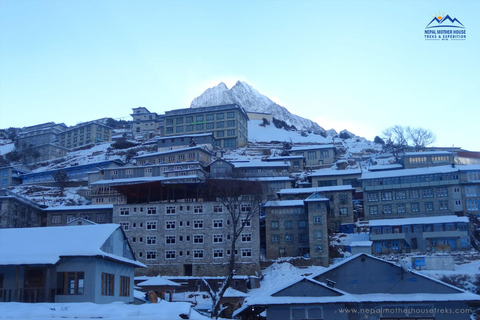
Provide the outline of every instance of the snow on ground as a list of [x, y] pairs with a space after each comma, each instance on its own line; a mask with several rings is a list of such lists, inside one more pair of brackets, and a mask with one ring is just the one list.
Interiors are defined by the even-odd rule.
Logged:
[[0, 155], [4, 155], [14, 150], [15, 147], [13, 143], [10, 143], [6, 144], [0, 145]]
[[0, 308], [0, 319], [44, 320], [55, 318], [70, 319], [97, 319], [106, 318], [110, 320], [123, 320], [127, 319], [138, 320], [182, 320], [179, 314], [187, 314], [191, 320], [208, 320], [209, 318], [200, 314], [191, 308], [191, 304], [186, 302], [169, 302], [162, 300], [157, 304], [151, 304], [135, 305], [122, 303], [120, 302], [108, 304], [80, 303], [38, 303], [34, 304], [24, 303], [1, 303]]
[[49, 207], [68, 205], [85, 205], [91, 202], [87, 200], [81, 195], [81, 191], [86, 191], [86, 187], [69, 187], [65, 188], [63, 197], [59, 197], [59, 188], [55, 187], [31, 185], [17, 185], [19, 186], [10, 187], [9, 191], [26, 198], [40, 205], [45, 205]]
[[312, 275], [316, 275], [326, 269], [320, 266], [310, 266], [306, 268], [298, 268], [287, 262], [276, 262], [262, 271], [263, 278], [261, 282], [261, 288], [253, 289], [248, 292], [248, 296], [245, 301], [245, 303], [251, 303], [258, 299], [260, 299], [265, 296], [268, 296], [276, 292], [290, 284], [292, 284], [300, 280], [305, 277], [308, 277]]

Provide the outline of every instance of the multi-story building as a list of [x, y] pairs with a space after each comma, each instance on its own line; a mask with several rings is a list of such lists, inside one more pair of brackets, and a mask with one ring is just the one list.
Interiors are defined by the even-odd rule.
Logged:
[[449, 151], [429, 151], [425, 152], [408, 152], [403, 155], [399, 162], [406, 169], [425, 167], [437, 166], [441, 166], [448, 165], [454, 163], [454, 153]]
[[308, 167], [316, 167], [326, 165], [333, 164], [335, 160], [335, 147], [332, 143], [327, 145], [310, 146], [300, 147], [294, 147], [289, 150], [290, 155], [297, 156], [303, 156], [305, 159], [305, 165]]
[[21, 175], [29, 172], [31, 171], [27, 168], [22, 166], [9, 166], [5, 167], [0, 167], [0, 177], [1, 181], [0, 186], [2, 188], [8, 187], [13, 185], [17, 185], [21, 184]]
[[57, 125], [54, 121], [42, 124], [36, 125], [23, 128], [18, 134], [16, 141], [17, 148], [22, 149], [27, 148], [31, 146], [35, 146], [53, 144], [57, 144], [59, 140], [59, 136], [63, 131], [67, 130], [67, 126], [62, 123]]
[[289, 162], [290, 164], [290, 171], [303, 171], [305, 167], [306, 163], [305, 158], [304, 156], [299, 155], [297, 156], [277, 156], [265, 158], [264, 161], [273, 162]]
[[468, 213], [466, 214], [480, 215], [480, 165], [470, 165], [468, 166], [458, 166], [460, 175], [459, 177], [460, 185], [463, 201], [463, 212]]
[[69, 128], [58, 134], [58, 142], [59, 146], [69, 149], [74, 149], [83, 146], [93, 144], [97, 144], [102, 142], [111, 141], [112, 134], [113, 130], [112, 128], [104, 124], [99, 120], [95, 120], [93, 121], [85, 122]]
[[327, 220], [327, 211], [328, 199], [321, 196], [317, 192], [304, 200], [280, 200], [268, 201], [264, 206], [265, 213], [266, 259], [276, 259], [282, 257], [295, 257], [299, 256], [310, 257], [313, 264], [319, 265], [328, 266], [328, 243]]
[[185, 182], [195, 182], [204, 181], [206, 176], [206, 172], [200, 162], [196, 161], [186, 162], [163, 163], [152, 165], [145, 165], [141, 166], [129, 165], [102, 170], [99, 172], [92, 172], [89, 176], [89, 189], [88, 193], [93, 204], [123, 204], [127, 201], [126, 197], [117, 190], [119, 186], [129, 184], [138, 184], [152, 182], [160, 182], [163, 184]]
[[84, 219], [96, 224], [112, 223], [112, 219], [113, 205], [93, 205], [71, 206], [61, 206], [42, 209], [43, 222], [45, 223], [41, 226], [62, 226], [70, 224], [76, 220], [81, 221], [78, 219]]
[[215, 145], [215, 138], [213, 137], [213, 133], [206, 133], [202, 134], [193, 134], [176, 136], [162, 137], [156, 137], [158, 145], [158, 152], [170, 150], [185, 148], [185, 147], [202, 146], [209, 150], [213, 150], [213, 146]]
[[435, 251], [443, 251], [464, 250], [470, 248], [469, 221], [467, 217], [447, 216], [437, 216], [433, 217], [373, 220], [369, 222], [370, 234], [370, 239], [373, 243], [375, 253], [400, 253], [422, 251], [420, 252]]
[[95, 171], [102, 170], [114, 166], [116, 167], [124, 163], [117, 159], [115, 160], [109, 160], [98, 162], [84, 164], [76, 166], [67, 167], [63, 169], [58, 169], [46, 171], [42, 171], [27, 173], [21, 176], [23, 184], [29, 184], [49, 182], [54, 182], [55, 180], [54, 175], [60, 170], [65, 170], [70, 180], [71, 179], [87, 179], [90, 172]]
[[288, 176], [289, 173], [290, 163], [284, 162], [277, 162], [255, 161], [230, 161], [234, 165], [232, 174], [238, 177], [243, 177], [247, 178], [254, 177], [269, 177], [284, 176]]
[[150, 133], [154, 133], [155, 134], [159, 133], [159, 125], [162, 123], [157, 113], [151, 112], [145, 107], [139, 107], [137, 108], [132, 108], [133, 112], [131, 115], [133, 117], [132, 130], [134, 135], [138, 136]]
[[177, 149], [168, 150], [159, 152], [151, 153], [135, 157], [136, 163], [140, 165], [150, 164], [179, 163], [185, 162], [196, 161], [206, 165], [211, 162], [212, 158], [212, 153], [204, 146], [196, 146], [192, 147], [188, 147]]
[[241, 179], [260, 181], [263, 187], [263, 195], [265, 201], [277, 198], [276, 193], [282, 189], [291, 188], [294, 181], [289, 175], [290, 164], [283, 162], [248, 161], [229, 162], [222, 159], [217, 159], [209, 165], [210, 171], [210, 177], [214, 178], [231, 177], [235, 177]]
[[[128, 237], [137, 258], [149, 267], [148, 274], [205, 276], [227, 274], [232, 245], [232, 218], [227, 209], [222, 203], [214, 201], [206, 201], [202, 198], [189, 198], [181, 199], [181, 195], [176, 194], [175, 199], [145, 203], [118, 205], [114, 205], [113, 221], [122, 225], [123, 229]], [[237, 266], [237, 274], [253, 274], [259, 270], [259, 258], [260, 254], [259, 239], [259, 219], [255, 218], [247, 222], [236, 244], [235, 254]], [[241, 208], [246, 214], [250, 207]]]
[[327, 224], [329, 232], [336, 232], [353, 233], [355, 217], [353, 210], [353, 197], [355, 190], [351, 185], [343, 185], [341, 186], [322, 187], [312, 188], [298, 188], [284, 189], [277, 192], [278, 195], [281, 200], [302, 200], [306, 199], [313, 194], [317, 193], [329, 200], [327, 204]]
[[65, 148], [58, 145], [59, 137], [68, 127], [64, 124], [57, 124], [53, 122], [46, 123], [23, 128], [21, 132], [19, 133], [15, 144], [17, 149], [23, 151], [27, 150], [32, 151], [28, 154], [24, 154], [26, 155], [25, 161], [28, 163], [32, 163], [46, 161], [65, 156], [68, 150]]
[[435, 167], [373, 172], [363, 172], [361, 179], [363, 186], [364, 210], [366, 220], [397, 218], [424, 217], [459, 214], [463, 214], [462, 197], [459, 182], [459, 169], [454, 166], [435, 166]]
[[30, 200], [5, 189], [0, 189], [0, 228], [15, 228], [38, 227], [42, 225], [41, 206]]
[[323, 169], [319, 169], [321, 170], [316, 170], [308, 174], [308, 178], [311, 182], [311, 187], [323, 187], [334, 186], [349, 185], [355, 188], [357, 192], [361, 194], [362, 188], [362, 184], [357, 180], [361, 177], [362, 171], [359, 169], [349, 169], [343, 170]]
[[165, 112], [164, 119], [164, 131], [163, 135], [166, 137], [187, 134], [193, 134], [213, 132], [215, 140], [215, 147], [224, 148], [233, 148], [242, 147], [246, 145], [248, 141], [248, 117], [243, 109], [237, 105], [233, 104], [229, 105], [211, 106], [207, 107], [178, 109]]

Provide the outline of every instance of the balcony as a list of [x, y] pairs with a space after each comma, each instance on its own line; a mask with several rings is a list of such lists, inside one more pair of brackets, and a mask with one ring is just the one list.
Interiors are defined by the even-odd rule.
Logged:
[[[42, 287], [14, 289], [0, 289], [0, 302], [21, 302], [28, 303], [51, 302], [55, 302], [55, 289], [50, 289]], [[50, 292], [50, 295], [47, 293]]]
[[468, 237], [468, 233], [467, 231], [453, 230], [451, 231], [439, 231], [427, 232], [423, 232], [422, 236], [424, 239], [433, 238], [451, 238]]
[[379, 234], [375, 234], [371, 233], [370, 236], [370, 240], [374, 241], [383, 240], [405, 240], [406, 238], [406, 234], [402, 233], [397, 233]]

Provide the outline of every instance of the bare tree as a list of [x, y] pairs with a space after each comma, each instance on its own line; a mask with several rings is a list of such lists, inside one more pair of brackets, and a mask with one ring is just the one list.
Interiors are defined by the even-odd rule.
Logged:
[[63, 197], [64, 195], [64, 190], [68, 183], [70, 179], [68, 176], [67, 172], [63, 169], [59, 169], [53, 176], [53, 177], [56, 183], [60, 190], [60, 196]]
[[416, 152], [424, 148], [429, 145], [433, 144], [436, 140], [435, 134], [431, 131], [423, 128], [417, 127], [405, 127], [398, 125], [396, 125], [383, 131], [385, 141], [384, 150], [391, 152], [396, 156], [400, 153], [404, 152], [411, 148], [415, 148]]
[[406, 127], [406, 132], [407, 136], [415, 150], [418, 151], [425, 148], [427, 146], [433, 144], [436, 140], [436, 136], [432, 131], [419, 127]]
[[245, 226], [250, 224], [252, 220], [259, 214], [263, 191], [261, 182], [244, 179], [238, 179], [228, 178], [226, 179], [211, 179], [206, 182], [205, 190], [207, 197], [222, 203], [230, 218], [231, 223], [229, 231], [231, 242], [228, 270], [228, 274], [224, 280], [218, 291], [213, 290], [206, 280], [203, 281], [209, 289], [209, 294], [212, 300], [212, 317], [217, 319], [223, 310], [220, 305], [220, 301], [228, 288], [230, 287], [232, 279], [236, 272], [236, 268], [235, 253], [238, 239], [240, 238]]

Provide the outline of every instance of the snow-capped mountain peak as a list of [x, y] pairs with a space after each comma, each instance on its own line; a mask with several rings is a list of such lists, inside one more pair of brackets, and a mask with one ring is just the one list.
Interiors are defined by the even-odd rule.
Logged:
[[208, 89], [201, 95], [193, 100], [190, 107], [193, 108], [229, 104], [236, 104], [242, 107], [248, 112], [268, 113], [277, 119], [285, 121], [287, 124], [295, 126], [299, 130], [304, 130], [319, 133], [323, 133], [326, 131], [316, 123], [312, 121], [290, 113], [285, 107], [279, 105], [244, 81], [237, 81], [235, 85], [230, 89], [222, 82], [218, 85]]

